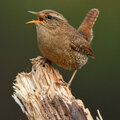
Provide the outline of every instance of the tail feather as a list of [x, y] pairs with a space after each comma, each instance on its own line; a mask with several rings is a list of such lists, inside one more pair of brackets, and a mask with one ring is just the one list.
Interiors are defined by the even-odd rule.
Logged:
[[78, 29], [78, 31], [83, 37], [85, 39], [89, 42], [91, 42], [93, 38], [93, 34], [92, 29], [95, 22], [99, 14], [99, 10], [95, 8], [94, 8], [90, 10], [86, 16], [82, 23]]

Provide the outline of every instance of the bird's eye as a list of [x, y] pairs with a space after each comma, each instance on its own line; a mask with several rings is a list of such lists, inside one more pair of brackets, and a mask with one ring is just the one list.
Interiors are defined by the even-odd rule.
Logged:
[[48, 19], [52, 19], [52, 16], [50, 15], [47, 16]]

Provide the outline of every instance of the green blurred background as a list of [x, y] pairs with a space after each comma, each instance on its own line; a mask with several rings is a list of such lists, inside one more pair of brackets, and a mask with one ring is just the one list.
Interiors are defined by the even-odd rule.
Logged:
[[[99, 109], [104, 119], [105, 120], [120, 120], [120, 31], [120, 1], [116, 0], [5, 0], [1, 0], [0, 3], [0, 46], [1, 44], [0, 51], [1, 56], [0, 61], [0, 83], [0, 114], [1, 112], [0, 120], [25, 120], [26, 116], [22, 112], [19, 106], [16, 104], [11, 96], [13, 94], [12, 83], [16, 76], [18, 72], [27, 71], [31, 71], [31, 64], [28, 59], [41, 55], [37, 45], [35, 25], [26, 25], [25, 23], [30, 20], [34, 18], [34, 16], [26, 12], [30, 10], [36, 11], [40, 11], [44, 9], [52, 9], [57, 11], [63, 14], [68, 20], [70, 24], [76, 28], [80, 25], [86, 14], [91, 8], [98, 8], [100, 11], [100, 15], [94, 27], [94, 38], [92, 43], [92, 47], [95, 53], [95, 59], [89, 59], [88, 63], [80, 70], [78, 72], [75, 78], [72, 83], [71, 89], [75, 97], [82, 99], [86, 107], [90, 109], [92, 116], [96, 117], [96, 110]], [[70, 78], [73, 71], [68, 71], [58, 67], [54, 66], [58, 68], [60, 72], [63, 76], [67, 82]]]

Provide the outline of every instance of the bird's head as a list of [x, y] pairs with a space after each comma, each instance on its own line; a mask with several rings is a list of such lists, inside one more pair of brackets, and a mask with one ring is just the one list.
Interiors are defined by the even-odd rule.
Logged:
[[63, 25], [64, 28], [66, 26], [68, 22], [67, 21], [64, 17], [62, 17], [64, 16], [59, 13], [55, 11], [51, 10], [42, 10], [44, 11], [36, 12], [32, 11], [28, 11], [28, 12], [33, 14], [37, 16], [38, 19], [36, 20], [34, 20], [27, 22], [27, 24], [32, 23], [34, 23], [36, 26], [41, 28], [41, 27], [46, 29], [51, 30], [61, 29]]

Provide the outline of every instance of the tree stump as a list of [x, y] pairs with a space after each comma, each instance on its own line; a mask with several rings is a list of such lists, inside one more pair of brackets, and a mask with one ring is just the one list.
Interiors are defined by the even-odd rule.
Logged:
[[[60, 84], [64, 84], [65, 82], [59, 72], [53, 68], [50, 64], [45, 62], [45, 59], [41, 58], [43, 57], [38, 57], [30, 60], [33, 62], [32, 71], [29, 73], [19, 73], [16, 77], [16, 79], [13, 86], [14, 90], [13, 96], [14, 100], [18, 103], [24, 113], [25, 113], [29, 120], [93, 120], [93, 119], [88, 109], [86, 108], [85, 107], [81, 99], [75, 99], [75, 98], [72, 94], [69, 88]], [[102, 120], [101, 116], [99, 114], [99, 117], [95, 118], [98, 120]]]

